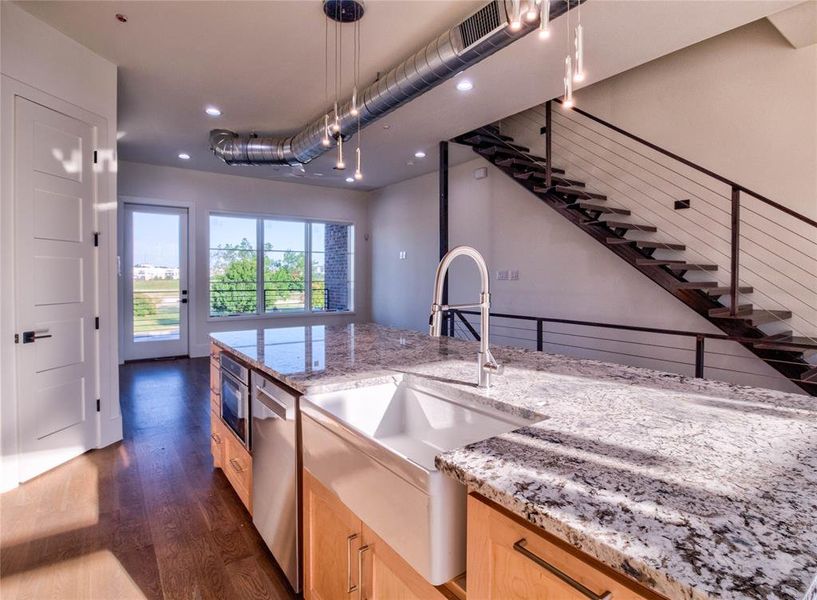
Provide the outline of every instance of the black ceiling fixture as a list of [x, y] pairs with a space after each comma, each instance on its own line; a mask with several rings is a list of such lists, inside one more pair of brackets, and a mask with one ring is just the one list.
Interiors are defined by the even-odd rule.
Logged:
[[363, 0], [323, 0], [323, 10], [326, 16], [336, 21], [343, 23], [348, 23], [358, 21], [363, 17], [365, 10]]

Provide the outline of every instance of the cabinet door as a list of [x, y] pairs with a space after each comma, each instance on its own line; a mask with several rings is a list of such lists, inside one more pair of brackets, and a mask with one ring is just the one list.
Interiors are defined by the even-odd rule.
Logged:
[[225, 443], [225, 438], [219, 415], [211, 411], [211, 452], [213, 459], [214, 468], [223, 468], [225, 451], [224, 449]]
[[646, 590], [642, 590], [600, 564], [590, 563], [593, 559], [579, 555], [574, 549], [569, 550], [550, 536], [514, 519], [472, 495], [468, 499], [467, 580], [468, 600], [587, 600], [591, 593], [603, 598], [606, 593], [616, 600], [654, 599], [659, 597]]
[[348, 598], [357, 600], [359, 578], [357, 570], [359, 550], [361, 546], [361, 521], [337, 498], [304, 469], [303, 483], [304, 541], [304, 595], [307, 600], [340, 600]]
[[363, 546], [359, 555], [362, 586], [361, 600], [447, 600], [452, 594], [446, 595], [438, 588], [429, 583], [363, 523]]

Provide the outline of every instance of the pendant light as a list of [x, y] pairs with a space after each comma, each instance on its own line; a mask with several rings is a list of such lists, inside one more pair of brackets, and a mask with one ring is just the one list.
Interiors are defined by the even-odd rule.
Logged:
[[570, 49], [570, 0], [567, 0], [566, 20], [567, 32], [566, 40], [567, 46], [567, 53], [565, 59], [564, 86], [564, 94], [562, 107], [566, 109], [572, 108], [573, 104], [573, 76], [572, 59]]
[[352, 102], [352, 114], [357, 117], [357, 135], [356, 160], [356, 168], [354, 174], [354, 179], [358, 181], [362, 180], [363, 176], [361, 168], [361, 131], [360, 112], [357, 107], [357, 88], [359, 80], [360, 44], [360, 22], [355, 20], [355, 26], [354, 33], [355, 37], [354, 52], [354, 84], [355, 84]]
[[521, 0], [511, 0], [511, 6], [510, 30], [515, 32], [520, 30], [522, 25], [521, 18]]
[[[329, 60], [328, 37], [328, 30], [329, 26], [328, 22], [328, 18], [325, 18], [325, 42], [324, 53], [325, 57], [324, 72], [325, 85], [324, 86], [324, 106], [328, 103], [329, 99], [328, 86], [328, 68]], [[327, 112], [324, 117], [324, 129], [321, 141], [322, 146], [326, 147], [330, 146], [329, 116]]]
[[540, 19], [538, 36], [540, 40], [544, 40], [550, 38], [550, 31], [549, 27], [550, 17], [550, 0], [540, 0]]
[[580, 82], [585, 79], [583, 55], [583, 28], [581, 22], [581, 2], [579, 1], [577, 12], [578, 14], [578, 22], [575, 29], [574, 35], [575, 57], [575, 69], [573, 79], [576, 82]]
[[525, 17], [526, 21], [531, 22], [535, 21], [538, 15], [538, 11], [537, 6], [542, 0], [528, 0], [527, 4], [527, 8], [525, 13]]

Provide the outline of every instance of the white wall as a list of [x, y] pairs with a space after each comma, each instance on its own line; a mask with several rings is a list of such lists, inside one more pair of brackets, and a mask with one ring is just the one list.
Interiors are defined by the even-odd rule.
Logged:
[[817, 218], [817, 80], [817, 43], [797, 50], [765, 19], [757, 21], [663, 57], [576, 92], [576, 105], [627, 130], [667, 148], [809, 217]]
[[102, 327], [99, 338], [101, 410], [98, 423], [98, 445], [103, 446], [121, 438], [122, 432], [118, 393], [117, 360], [117, 322], [115, 277], [116, 181], [115, 144], [117, 119], [116, 95], [117, 77], [116, 66], [54, 29], [38, 20], [11, 2], [1, 2], [0, 7], [0, 68], [2, 72], [0, 142], [2, 181], [0, 201], [0, 323], [0, 437], [2, 441], [2, 468], [0, 490], [17, 484], [17, 391], [14, 386], [15, 354], [13, 335], [16, 326], [13, 303], [14, 293], [13, 269], [14, 261], [13, 218], [13, 151], [14, 96], [21, 96], [92, 124], [96, 128], [97, 148], [105, 160], [104, 169], [98, 180], [97, 226], [101, 232], [99, 298]]
[[[302, 324], [308, 320], [338, 323], [370, 320], [368, 219], [366, 194], [352, 190], [336, 189], [248, 177], [217, 174], [187, 169], [166, 167], [122, 161], [119, 172], [119, 202], [154, 203], [187, 207], [189, 211], [190, 244], [190, 342], [189, 349], [191, 356], [202, 356], [208, 353], [210, 332], [255, 327], [262, 321], [278, 326]], [[334, 220], [352, 223], [355, 227], [355, 281], [354, 314], [322, 315], [284, 315], [272, 317], [235, 317], [211, 319], [208, 314], [208, 265], [209, 213], [215, 211]], [[120, 248], [124, 238], [120, 233]]]
[[[541, 202], [485, 160], [479, 158], [449, 170], [450, 247], [467, 243], [482, 252], [492, 272], [492, 311], [673, 329], [719, 333], [711, 324]], [[369, 211], [372, 236], [372, 319], [382, 324], [426, 330], [434, 273], [438, 261], [437, 174], [429, 174], [372, 192]], [[546, 342], [545, 350], [693, 375], [692, 361], [694, 344], [669, 337], [658, 339], [612, 331], [547, 324]], [[764, 363], [737, 345], [708, 342], [708, 349], [724, 353], [707, 355], [707, 377], [754, 385], [799, 391]], [[476, 269], [460, 258], [451, 269], [450, 303], [476, 301], [479, 289]], [[494, 319], [492, 343], [535, 347], [535, 333], [508, 328], [525, 325]], [[497, 281], [497, 270], [519, 270], [519, 281]], [[472, 172], [479, 167], [488, 167], [488, 178], [476, 181]], [[669, 348], [651, 347], [626, 342], [646, 340]], [[565, 332], [616, 340], [610, 341], [578, 337]], [[755, 375], [742, 375], [724, 369], [748, 371]], [[406, 260], [399, 259], [399, 251], [406, 250]]]

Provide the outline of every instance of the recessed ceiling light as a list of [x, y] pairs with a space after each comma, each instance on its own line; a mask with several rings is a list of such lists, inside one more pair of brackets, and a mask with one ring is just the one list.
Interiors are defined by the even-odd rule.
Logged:
[[462, 79], [456, 84], [456, 88], [460, 91], [469, 91], [473, 89], [473, 84], [470, 80], [466, 79]]
[[353, 183], [355, 181], [354, 177], [353, 177], [349, 176], [351, 177], [346, 177], [345, 181], [348, 183]]
[[384, 130], [387, 130], [391, 128], [391, 125], [387, 124], [385, 124], [382, 126]]
[[416, 152], [415, 151], [414, 155], [416, 158], [420, 158], [421, 159], [426, 157], [426, 153], [424, 151], [420, 150]]
[[178, 154], [178, 158], [182, 159], [183, 160], [188, 160], [191, 158], [189, 154], [184, 152]]
[[322, 177], [324, 174], [321, 172], [316, 172], [315, 171], [314, 176], [318, 177]]
[[214, 106], [208, 106], [205, 110], [206, 114], [210, 116], [215, 117], [221, 116], [222, 113], [221, 110]]
[[408, 160], [406, 164], [409, 166], [413, 166], [415, 164], [413, 160]]

